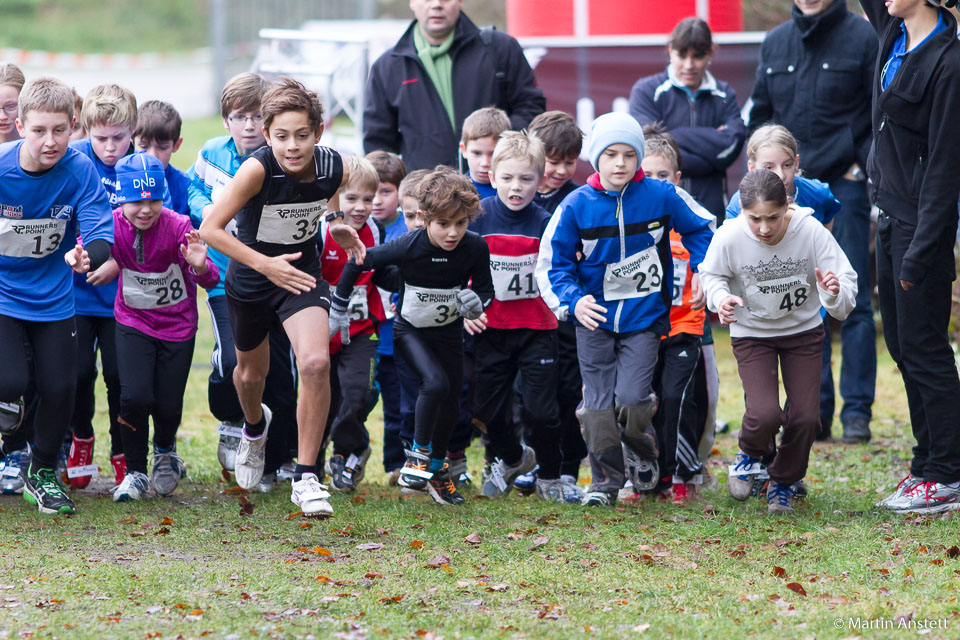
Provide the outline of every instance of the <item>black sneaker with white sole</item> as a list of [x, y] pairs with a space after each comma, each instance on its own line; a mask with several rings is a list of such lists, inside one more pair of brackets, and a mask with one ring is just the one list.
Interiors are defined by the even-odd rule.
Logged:
[[459, 505], [464, 503], [465, 499], [457, 490], [456, 486], [450, 473], [448, 465], [445, 464], [441, 470], [433, 473], [433, 476], [427, 481], [427, 490], [431, 497], [439, 504], [454, 505]]

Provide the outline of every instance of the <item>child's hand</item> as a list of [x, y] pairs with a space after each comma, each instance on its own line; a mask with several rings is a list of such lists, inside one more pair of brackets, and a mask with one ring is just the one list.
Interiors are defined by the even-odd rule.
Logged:
[[574, 314], [577, 320], [587, 329], [593, 331], [598, 328], [600, 322], [606, 322], [606, 317], [607, 309], [597, 303], [593, 295], [585, 295], [577, 302], [574, 310]]
[[692, 310], [698, 310], [704, 308], [706, 304], [706, 299], [700, 283], [699, 274], [694, 272], [691, 279], [691, 297], [690, 301]]
[[110, 258], [102, 265], [97, 269], [87, 274], [86, 283], [96, 286], [100, 286], [113, 281], [119, 276], [120, 270], [118, 265], [114, 259]]
[[356, 264], [362, 264], [366, 253], [366, 247], [360, 239], [357, 231], [348, 225], [342, 222], [339, 224], [330, 226], [330, 233], [335, 242], [347, 252], [348, 258], [353, 258]]
[[206, 272], [208, 268], [207, 261], [207, 246], [203, 243], [198, 230], [192, 230], [185, 234], [185, 240], [186, 244], [180, 245], [180, 251], [185, 260], [199, 276]]
[[478, 335], [487, 328], [487, 317], [484, 311], [477, 319], [471, 320], [464, 317], [464, 326], [469, 335]]
[[65, 263], [73, 269], [75, 273], [82, 274], [88, 272], [90, 267], [90, 260], [88, 254], [78, 242], [72, 250], [67, 252], [64, 256]]
[[316, 278], [294, 267], [290, 263], [303, 257], [301, 251], [291, 254], [284, 254], [279, 256], [266, 258], [259, 271], [276, 285], [292, 293], [298, 295], [302, 292], [310, 291], [316, 287]]
[[816, 267], [815, 271], [817, 279], [818, 285], [821, 289], [828, 291], [832, 295], [836, 295], [840, 292], [839, 280], [837, 276], [832, 272], [828, 270], [823, 273]]
[[744, 306], [743, 300], [740, 297], [731, 295], [724, 299], [719, 306], [718, 313], [722, 325], [726, 325], [731, 324], [737, 321], [735, 315], [735, 307], [743, 308]]

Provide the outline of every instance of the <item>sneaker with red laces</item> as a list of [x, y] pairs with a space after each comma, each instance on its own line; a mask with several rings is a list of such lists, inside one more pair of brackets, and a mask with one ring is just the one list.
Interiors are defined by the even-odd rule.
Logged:
[[126, 475], [126, 463], [125, 454], [121, 453], [110, 455], [110, 461], [114, 472], [116, 485], [119, 486], [123, 481]]
[[888, 496], [874, 505], [877, 507], [882, 507], [891, 508], [890, 503], [899, 501], [903, 496], [905, 492], [912, 489], [918, 484], [922, 483], [924, 479], [914, 476], [909, 472], [900, 482], [892, 493]]
[[690, 483], [674, 483], [671, 488], [672, 490], [672, 504], [679, 506], [683, 506], [689, 502], [696, 501], [699, 499], [697, 485]]
[[83, 475], [75, 477], [69, 477], [71, 468], [84, 467], [92, 464], [95, 437], [85, 438], [77, 438], [74, 434], [67, 459], [67, 471], [68, 481], [71, 487], [77, 489], [81, 489], [87, 487], [91, 479], [91, 475]]
[[931, 481], [926, 481], [915, 484], [912, 488], [905, 491], [899, 499], [887, 503], [887, 508], [900, 512], [921, 513], [936, 513], [960, 509], [960, 488]]

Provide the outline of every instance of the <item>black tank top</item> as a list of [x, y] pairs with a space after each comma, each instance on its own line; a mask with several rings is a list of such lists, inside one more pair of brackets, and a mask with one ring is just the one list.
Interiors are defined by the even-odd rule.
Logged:
[[[290, 177], [279, 165], [269, 145], [257, 149], [250, 157], [264, 166], [265, 176], [261, 191], [248, 201], [237, 215], [237, 238], [246, 245], [267, 256], [273, 256], [302, 252], [302, 257], [290, 264], [319, 278], [320, 266], [316, 240], [327, 205], [327, 200], [338, 191], [343, 174], [342, 158], [335, 150], [319, 146], [314, 147], [315, 178], [308, 182], [299, 182]], [[230, 260], [225, 283], [227, 291], [235, 298], [245, 300], [263, 299], [277, 286], [257, 271], [234, 260]]]

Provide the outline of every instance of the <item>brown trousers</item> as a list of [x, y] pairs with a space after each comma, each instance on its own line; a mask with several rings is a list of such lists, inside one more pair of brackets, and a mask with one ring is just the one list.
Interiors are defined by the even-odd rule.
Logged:
[[[807, 469], [810, 450], [819, 428], [819, 388], [824, 332], [821, 326], [812, 330], [793, 335], [771, 338], [733, 338], [731, 342], [744, 391], [746, 409], [742, 422], [739, 440], [740, 449], [749, 456], [766, 460], [770, 479], [783, 484], [791, 484], [803, 478]], [[787, 398], [782, 410], [779, 401], [779, 387], [778, 364], [783, 376], [783, 383]], [[778, 449], [775, 440], [782, 425], [783, 435]]]

